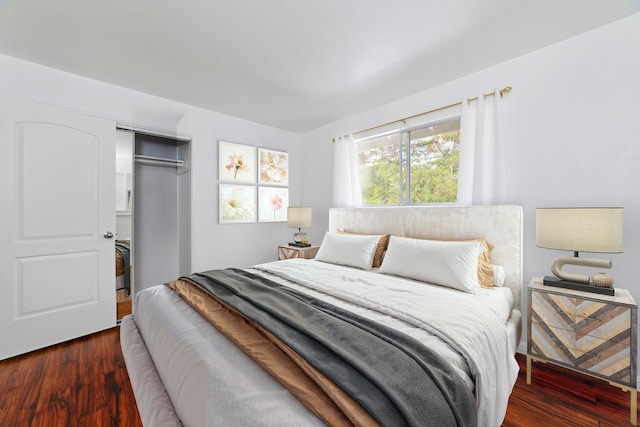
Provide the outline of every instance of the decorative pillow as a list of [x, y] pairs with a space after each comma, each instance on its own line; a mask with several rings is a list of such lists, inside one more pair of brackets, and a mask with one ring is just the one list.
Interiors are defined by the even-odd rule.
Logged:
[[[379, 267], [382, 263], [383, 254], [387, 248], [389, 240], [390, 234], [384, 234], [382, 235], [378, 235], [379, 239], [375, 254], [373, 260], [372, 267]], [[366, 234], [354, 233], [341, 230], [337, 230], [338, 234], [350, 235], [371, 236]]]
[[387, 251], [379, 271], [382, 273], [396, 275], [456, 289], [473, 294], [479, 288], [478, 275], [478, 257], [483, 248], [481, 242], [465, 241], [445, 241], [423, 240], [391, 236]]
[[494, 247], [484, 239], [475, 239], [471, 241], [482, 243], [483, 249], [478, 258], [478, 279], [481, 287], [488, 288], [492, 288], [494, 285], [494, 272], [493, 265], [490, 259], [490, 254]]
[[367, 270], [372, 270], [373, 258], [381, 236], [341, 235], [327, 232], [315, 257], [315, 260], [335, 264], [349, 266]]

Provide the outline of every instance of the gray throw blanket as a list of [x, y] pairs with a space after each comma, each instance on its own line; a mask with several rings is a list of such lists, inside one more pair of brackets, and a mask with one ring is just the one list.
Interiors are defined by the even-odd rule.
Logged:
[[476, 426], [476, 403], [473, 395], [461, 379], [440, 356], [411, 337], [367, 319], [244, 270], [226, 269], [199, 273], [188, 277], [219, 299], [271, 332], [349, 394], [383, 426]]

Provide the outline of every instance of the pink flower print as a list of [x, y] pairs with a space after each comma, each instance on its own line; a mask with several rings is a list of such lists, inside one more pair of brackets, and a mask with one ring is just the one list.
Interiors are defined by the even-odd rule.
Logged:
[[238, 154], [234, 153], [229, 156], [229, 163], [224, 167], [229, 171], [234, 170], [234, 179], [236, 179], [238, 171], [242, 171], [247, 172], [250, 170], [249, 166], [246, 161], [243, 154]]
[[273, 211], [274, 219], [275, 219], [277, 211], [283, 208], [283, 201], [282, 199], [279, 195], [274, 193], [271, 197], [269, 201], [269, 205], [270, 207]]

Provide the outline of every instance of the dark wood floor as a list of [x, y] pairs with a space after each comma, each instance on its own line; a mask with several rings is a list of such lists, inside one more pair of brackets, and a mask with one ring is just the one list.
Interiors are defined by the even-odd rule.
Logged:
[[[119, 327], [0, 362], [0, 426], [56, 427], [61, 426], [142, 426], [139, 417], [119, 343]], [[628, 394], [603, 382], [547, 364], [534, 364], [532, 386], [526, 385], [524, 357], [519, 356], [521, 372], [510, 399], [504, 427], [620, 426], [629, 425], [629, 398]]]
[[117, 319], [120, 320], [124, 316], [128, 314], [132, 313], [132, 306], [131, 295], [125, 296], [123, 288], [116, 291], [116, 297]]
[[120, 348], [119, 328], [113, 328], [102, 332], [16, 357], [0, 362], [0, 426], [32, 427], [113, 426], [142, 426]]
[[503, 427], [527, 427], [531, 426], [576, 427], [598, 426], [607, 427], [631, 425], [629, 416], [630, 400], [629, 394], [616, 387], [610, 386], [607, 382], [589, 377], [551, 364], [532, 363], [532, 385], [526, 385], [526, 367], [525, 356], [518, 353], [517, 357], [520, 365], [520, 374], [509, 401], [509, 405]]

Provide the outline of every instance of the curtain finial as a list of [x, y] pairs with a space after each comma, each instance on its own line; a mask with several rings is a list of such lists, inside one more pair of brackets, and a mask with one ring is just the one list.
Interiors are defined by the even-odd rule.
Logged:
[[507, 94], [511, 92], [512, 88], [511, 86], [507, 86], [505, 87], [499, 91], [499, 93], [501, 98], [505, 95], [503, 94]]

